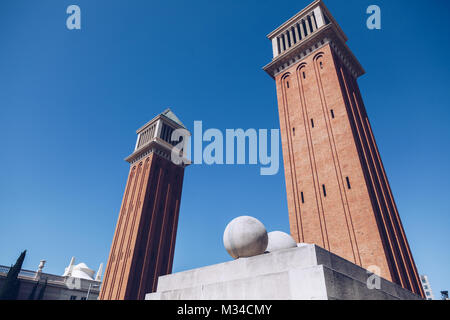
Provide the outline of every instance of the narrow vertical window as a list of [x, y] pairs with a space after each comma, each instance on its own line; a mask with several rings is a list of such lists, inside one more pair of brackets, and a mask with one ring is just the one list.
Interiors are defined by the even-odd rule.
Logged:
[[320, 68], [323, 69], [323, 63], [324, 62], [320, 61]]
[[325, 185], [322, 185], [324, 197], [326, 197], [327, 196], [326, 189]]
[[293, 130], [293, 136], [295, 136], [295, 128], [291, 129]]
[[304, 71], [302, 74], [303, 74], [303, 78], [306, 79], [306, 75]]
[[291, 31], [293, 35], [293, 44], [296, 44], [297, 42], [297, 40], [295, 34], [295, 27], [293, 27], [292, 26]]
[[311, 121], [312, 128], [314, 128], [314, 120], [312, 118]]
[[305, 193], [301, 192], [301, 200], [303, 204], [304, 202], [304, 194]]
[[334, 119], [335, 118], [334, 111], [333, 109], [330, 110], [332, 118]]
[[313, 12], [311, 16], [311, 20], [313, 25], [314, 25], [315, 29], [316, 29], [318, 28], [317, 23], [316, 16], [314, 12]]
[[298, 35], [301, 41], [302, 38], [300, 29], [300, 25], [298, 23], [296, 26], [298, 33]]
[[306, 24], [307, 22], [309, 26], [312, 33], [313, 27], [311, 22], [311, 18], [309, 15], [307, 18]]
[[306, 28], [306, 24], [304, 18], [302, 21], [303, 29], [305, 33], [305, 36], [308, 36], [308, 30]]
[[286, 82], [287, 88], [290, 88], [289, 81]]
[[346, 177], [346, 180], [348, 189], [351, 189], [351, 185], [350, 182], [349, 177]]

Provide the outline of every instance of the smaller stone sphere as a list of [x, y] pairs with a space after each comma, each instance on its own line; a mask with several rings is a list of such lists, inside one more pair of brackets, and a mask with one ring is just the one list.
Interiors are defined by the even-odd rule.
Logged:
[[293, 248], [297, 247], [297, 243], [296, 242], [289, 234], [279, 231], [273, 231], [268, 234], [268, 245], [266, 249], [267, 252], [272, 252], [285, 249]]
[[241, 216], [231, 221], [227, 226], [224, 232], [223, 239], [224, 246], [227, 251], [234, 259], [250, 257], [262, 254], [266, 251], [268, 240], [267, 232], [265, 226], [260, 221], [255, 218], [247, 216]]

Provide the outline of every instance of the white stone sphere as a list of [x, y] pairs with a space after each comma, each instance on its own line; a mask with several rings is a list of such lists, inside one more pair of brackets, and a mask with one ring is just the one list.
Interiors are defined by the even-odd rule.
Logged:
[[248, 216], [241, 216], [231, 221], [227, 226], [224, 232], [223, 241], [225, 248], [230, 255], [235, 259], [256, 256], [264, 253], [266, 250], [268, 242], [268, 235], [265, 227], [258, 219]]
[[289, 234], [279, 231], [273, 231], [268, 234], [268, 245], [266, 249], [267, 252], [272, 252], [285, 249], [293, 248], [297, 247], [297, 243], [296, 242]]

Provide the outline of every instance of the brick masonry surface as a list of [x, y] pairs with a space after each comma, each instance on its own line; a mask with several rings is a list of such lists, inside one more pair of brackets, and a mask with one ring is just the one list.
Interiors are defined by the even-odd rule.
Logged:
[[105, 276], [100, 295], [100, 299], [107, 300], [142, 300], [147, 293], [156, 291], [158, 277], [171, 273], [172, 269], [178, 219], [184, 172], [184, 168], [175, 165], [170, 161], [154, 153], [150, 155], [131, 166], [120, 212], [106, 269]]
[[416, 268], [382, 163], [356, 80], [341, 62], [328, 43], [275, 76], [276, 81], [282, 141], [290, 225], [292, 236], [299, 242], [316, 244], [364, 268], [377, 265], [381, 270], [381, 276], [423, 296]]

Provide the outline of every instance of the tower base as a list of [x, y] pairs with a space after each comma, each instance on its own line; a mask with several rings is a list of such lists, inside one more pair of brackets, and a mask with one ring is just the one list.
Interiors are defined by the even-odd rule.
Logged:
[[372, 274], [366, 270], [326, 250], [315, 245], [304, 244], [299, 247], [232, 261], [159, 277], [157, 292], [146, 294], [146, 300], [421, 300], [421, 297], [398, 285], [381, 278], [379, 289], [369, 289], [367, 283]]

